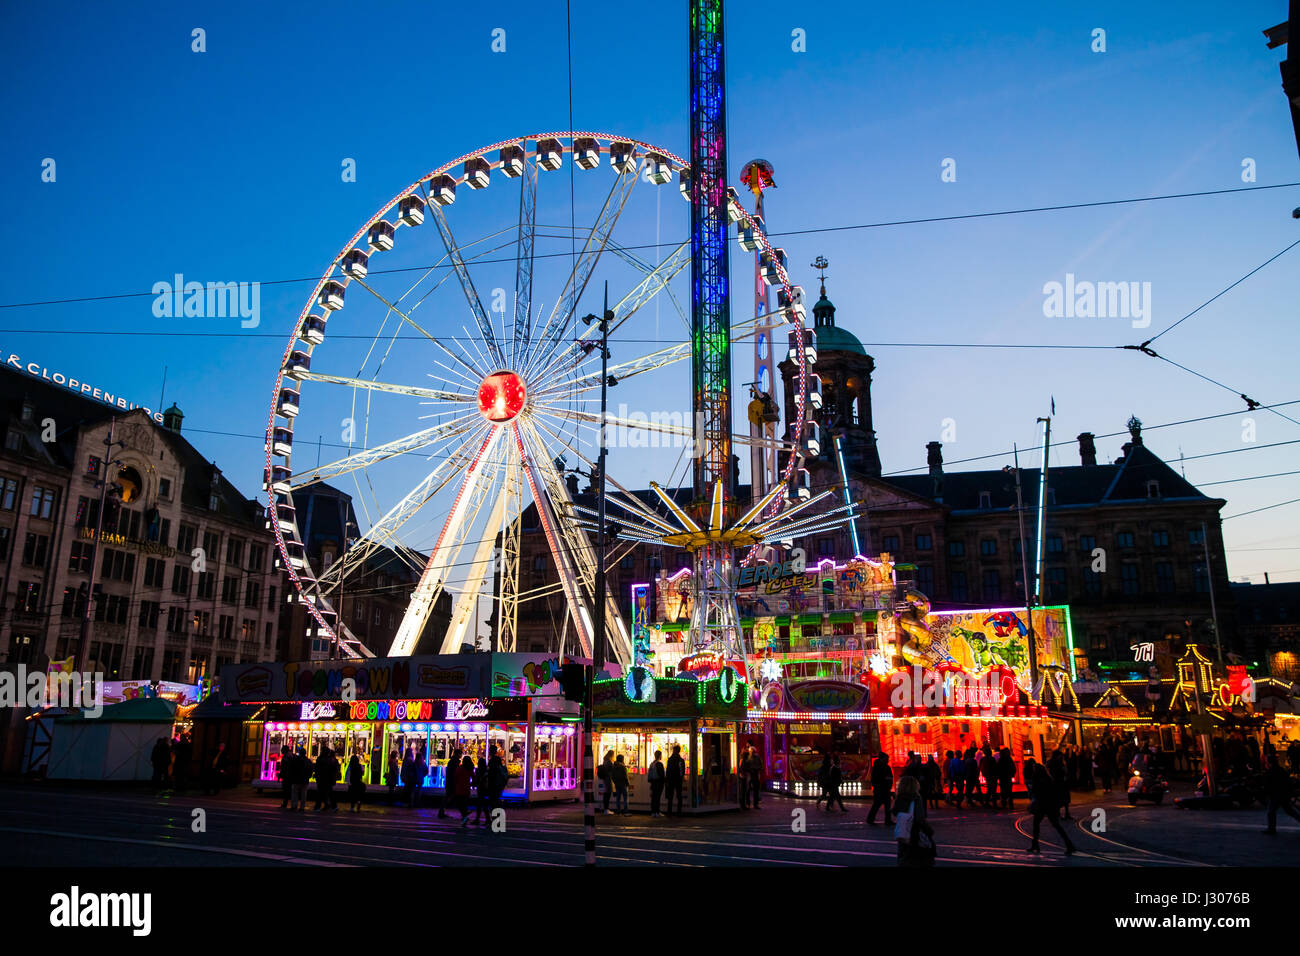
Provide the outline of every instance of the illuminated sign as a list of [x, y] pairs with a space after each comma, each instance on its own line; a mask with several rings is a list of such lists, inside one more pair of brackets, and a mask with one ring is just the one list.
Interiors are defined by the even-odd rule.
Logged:
[[434, 713], [434, 702], [428, 701], [356, 701], [349, 704], [350, 719], [357, 720], [430, 720]]
[[76, 393], [91, 397], [110, 406], [126, 410], [142, 409], [155, 421], [161, 424], [163, 420], [162, 413], [153, 411], [147, 407], [138, 405], [112, 393], [86, 382], [81, 382], [60, 372], [52, 372], [35, 362], [24, 364], [17, 354], [8, 354], [6, 364], [33, 377], [41, 379], [66, 388]]
[[868, 690], [863, 685], [845, 682], [821, 680], [791, 683], [787, 687], [788, 695], [799, 710], [813, 712], [842, 712], [867, 710]]
[[486, 702], [482, 700], [446, 700], [445, 720], [461, 720], [479, 718], [487, 716], [488, 710]]
[[300, 705], [300, 720], [307, 721], [325, 719], [336, 719], [336, 709], [333, 702], [305, 702]]
[[1155, 646], [1153, 642], [1143, 642], [1131, 646], [1131, 649], [1134, 653], [1134, 661], [1154, 662], [1154, 658]]

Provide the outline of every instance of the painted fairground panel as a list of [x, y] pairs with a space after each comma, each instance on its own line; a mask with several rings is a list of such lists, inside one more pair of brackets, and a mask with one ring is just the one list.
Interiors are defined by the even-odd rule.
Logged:
[[[924, 612], [924, 625], [919, 626], [908, 617], [918, 617], [922, 605], [903, 612], [896, 621], [882, 620], [882, 633], [892, 626], [900, 629], [904, 656], [909, 662], [932, 666], [954, 664], [969, 673], [980, 673], [996, 667], [1004, 667], [1014, 672], [1017, 685], [1028, 694], [1032, 692], [1029, 659], [1029, 631], [1025, 608]], [[1033, 608], [1033, 627], [1039, 648], [1038, 665], [1040, 672], [1060, 672], [1068, 677], [1071, 673], [1071, 645], [1068, 607]]]

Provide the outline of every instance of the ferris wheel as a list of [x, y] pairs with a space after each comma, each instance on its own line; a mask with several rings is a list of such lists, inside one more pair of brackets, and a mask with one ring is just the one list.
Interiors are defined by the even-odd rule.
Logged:
[[[459, 157], [418, 178], [369, 218], [329, 264], [300, 314], [276, 371], [267, 434], [265, 484], [280, 559], [319, 636], [338, 641], [348, 656], [411, 655], [443, 592], [452, 597], [451, 621], [440, 650], [452, 654], [477, 632], [476, 607], [481, 594], [495, 597], [498, 650], [515, 650], [521, 607], [559, 593], [581, 654], [592, 653], [595, 601], [605, 600], [610, 657], [625, 665], [633, 657], [629, 635], [611, 595], [595, 593], [595, 551], [572, 506], [576, 472], [595, 469], [601, 381], [632, 384], [661, 405], [688, 409], [692, 341], [681, 304], [691, 261], [689, 204], [660, 199], [673, 179], [688, 197], [692, 170], [671, 151], [629, 138], [590, 132], [554, 132], [502, 141]], [[756, 340], [770, 349], [774, 332], [789, 331], [800, 400], [787, 413], [795, 436], [806, 436], [803, 399], [814, 352], [805, 339], [803, 293], [787, 279], [784, 255], [728, 189], [728, 213], [742, 247], [762, 254], [764, 279], [777, 291], [777, 309], [733, 325], [727, 349]], [[368, 648], [337, 610], [342, 596], [356, 608], [366, 568], [380, 554], [404, 562], [419, 579], [388, 647]], [[294, 493], [324, 483], [349, 485], [365, 529], [326, 567], [312, 567], [295, 508]], [[672, 440], [689, 456], [693, 422], [609, 414], [605, 427]], [[559, 583], [541, 586], [519, 566], [523, 533], [541, 534]], [[578, 316], [605, 309], [612, 360], [602, 380], [599, 326]], [[768, 478], [794, 485], [802, 449], [783, 445], [779, 473]], [[611, 492], [653, 518], [653, 509], [616, 480], [617, 459], [606, 477]], [[658, 330], [660, 306], [685, 323]], [[648, 223], [652, 221], [674, 240], [660, 243]], [[737, 445], [755, 441], [748, 435], [734, 434]]]

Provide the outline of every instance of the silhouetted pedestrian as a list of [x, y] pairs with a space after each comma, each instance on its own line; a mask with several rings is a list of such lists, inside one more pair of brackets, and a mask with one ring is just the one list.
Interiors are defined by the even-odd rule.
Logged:
[[650, 805], [652, 818], [657, 818], [661, 816], [661, 798], [665, 787], [666, 777], [666, 770], [662, 760], [662, 751], [657, 749], [654, 753], [654, 759], [647, 771], [647, 780], [650, 790]]
[[887, 826], [892, 823], [891, 801], [893, 786], [893, 773], [885, 752], [880, 752], [872, 763], [871, 779], [873, 802], [868, 814], [867, 820], [868, 824], [874, 824], [877, 810], [883, 806], [885, 817], [884, 822]]
[[681, 749], [680, 745], [675, 744], [667, 763], [665, 780], [667, 797], [665, 813], [671, 816], [673, 812], [673, 797], [677, 798], [677, 814], [682, 815], [683, 784], [686, 772], [686, 762], [681, 756]]

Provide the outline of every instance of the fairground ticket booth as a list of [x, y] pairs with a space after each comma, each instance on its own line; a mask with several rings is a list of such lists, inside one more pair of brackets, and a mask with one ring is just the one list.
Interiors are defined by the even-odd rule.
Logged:
[[420, 788], [438, 794], [445, 792], [446, 763], [457, 749], [474, 760], [500, 753], [510, 776], [502, 799], [514, 802], [578, 798], [582, 790], [578, 763], [582, 727], [577, 705], [564, 700], [558, 683], [559, 659], [542, 654], [421, 655], [405, 658], [236, 665], [223, 670], [223, 685], [238, 702], [264, 701], [267, 707], [247, 732], [262, 742], [253, 784], [259, 788], [279, 788], [282, 747], [303, 748], [313, 762], [327, 746], [345, 770], [354, 754], [361, 759], [369, 787], [385, 787], [389, 754], [397, 754], [400, 769], [404, 761], [422, 759], [427, 768]]
[[682, 799], [684, 813], [739, 809], [739, 730], [745, 717], [748, 689], [736, 670], [729, 667], [709, 679], [655, 677], [649, 670], [632, 667], [623, 678], [595, 682], [593, 758], [598, 767], [608, 752], [624, 758], [629, 780], [628, 809], [649, 810], [650, 790], [646, 774], [656, 751], [661, 751], [665, 769], [675, 746], [680, 746], [686, 770]]

